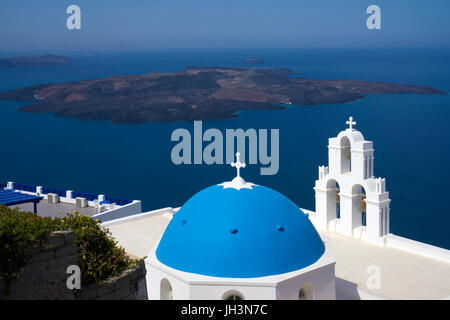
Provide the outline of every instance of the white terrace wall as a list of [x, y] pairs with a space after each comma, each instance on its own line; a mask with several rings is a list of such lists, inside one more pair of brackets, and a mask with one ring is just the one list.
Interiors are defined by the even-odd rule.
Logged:
[[385, 237], [385, 245], [389, 247], [395, 248], [424, 256], [440, 260], [445, 262], [450, 263], [450, 250], [434, 246], [406, 238], [394, 235], [395, 234], [390, 234]]
[[177, 212], [180, 208], [178, 207], [179, 208], [165, 207], [167, 208], [163, 208], [147, 212], [135, 214], [128, 216], [122, 217], [117, 219], [113, 219], [106, 221], [102, 222], [101, 225], [103, 227], [107, 227], [124, 223], [132, 221], [138, 221], [138, 220], [147, 218], [152, 216], [161, 215], [167, 215], [171, 216]]
[[[141, 201], [135, 200], [130, 203], [122, 206], [115, 205], [115, 209], [110, 210], [94, 215], [93, 217], [98, 219], [103, 222], [118, 219], [132, 215], [138, 214], [142, 212], [142, 205]], [[66, 197], [59, 197], [59, 201], [63, 203], [76, 204], [76, 198], [73, 197], [73, 190], [66, 190]], [[48, 195], [43, 193], [43, 186], [37, 186], [35, 192], [21, 190], [20, 192], [26, 194], [42, 196], [47, 201]], [[8, 182], [6, 188], [9, 189], [15, 189], [15, 182]], [[98, 197], [98, 201], [101, 201], [105, 200], [105, 196], [99, 193]], [[88, 206], [94, 207], [94, 201], [87, 201]]]
[[122, 218], [133, 215], [138, 214], [142, 212], [142, 206], [141, 201], [134, 200], [132, 203], [119, 207], [118, 208], [101, 213], [95, 215], [92, 217], [98, 219], [102, 222], [104, 222]]

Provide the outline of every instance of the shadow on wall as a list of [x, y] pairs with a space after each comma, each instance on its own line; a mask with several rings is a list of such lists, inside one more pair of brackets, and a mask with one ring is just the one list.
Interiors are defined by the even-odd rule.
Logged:
[[361, 300], [361, 298], [357, 288], [356, 284], [340, 278], [336, 277], [335, 279], [336, 293], [336, 300]]
[[364, 289], [364, 290], [358, 288], [357, 284], [348, 281], [337, 277], [335, 278], [336, 296], [336, 300], [385, 300], [387, 299], [376, 294], [372, 291]]

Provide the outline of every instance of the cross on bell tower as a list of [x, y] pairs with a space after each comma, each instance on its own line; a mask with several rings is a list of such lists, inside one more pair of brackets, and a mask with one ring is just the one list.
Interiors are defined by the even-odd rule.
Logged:
[[237, 170], [237, 177], [240, 177], [240, 169], [246, 167], [246, 164], [240, 162], [240, 154], [238, 151], [236, 154], [236, 162], [231, 163], [231, 166], [236, 168]]
[[345, 121], [347, 122], [345, 123], [349, 125], [349, 129], [352, 130], [353, 130], [353, 125], [356, 125], [357, 124], [356, 121], [353, 121], [353, 117], [351, 116], [350, 116], [348, 121]]

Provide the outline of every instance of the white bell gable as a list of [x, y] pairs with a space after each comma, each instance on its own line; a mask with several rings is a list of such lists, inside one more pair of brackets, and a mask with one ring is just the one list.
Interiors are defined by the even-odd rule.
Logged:
[[386, 190], [386, 179], [374, 177], [374, 155], [373, 142], [364, 140], [363, 134], [352, 127], [357, 124], [351, 116], [347, 122], [350, 127], [339, 133], [337, 137], [329, 138], [329, 166], [319, 166], [319, 176], [315, 183], [316, 209], [316, 223], [319, 228], [326, 230], [330, 229], [347, 236], [361, 238], [374, 243], [380, 243], [385, 235], [389, 234], [389, 216], [390, 212], [389, 205], [390, 201], [389, 194]]

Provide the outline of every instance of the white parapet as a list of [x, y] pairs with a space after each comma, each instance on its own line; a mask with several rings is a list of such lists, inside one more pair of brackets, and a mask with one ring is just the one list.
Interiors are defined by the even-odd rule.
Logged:
[[[450, 263], [450, 250], [431, 245], [421, 242], [399, 236], [392, 234], [388, 234], [380, 239], [380, 241], [375, 243], [372, 241], [368, 241], [374, 244], [398, 249], [426, 257], [440, 260], [445, 262]], [[316, 229], [325, 231], [330, 230], [342, 234], [342, 232], [340, 232], [339, 219], [336, 219], [330, 222], [329, 226], [325, 229], [321, 227], [320, 223], [318, 223], [318, 217], [315, 211], [299, 208], [305, 213], [307, 213], [310, 220]], [[363, 234], [357, 237], [363, 241], [367, 241], [366, 236]]]
[[84, 208], [88, 206], [88, 202], [86, 198], [78, 197], [76, 199], [76, 206], [80, 208]]
[[[109, 220], [102, 223], [100, 224], [104, 227], [109, 227], [113, 225], [116, 225], [126, 223], [132, 221], [136, 221], [140, 220], [145, 219], [152, 216], [163, 215], [168, 216], [169, 218], [180, 208], [165, 207], [167, 208], [163, 208], [147, 212], [135, 214], [119, 218]], [[95, 217], [103, 214], [100, 214], [93, 217]]]
[[412, 253], [417, 254], [431, 258], [437, 259], [445, 262], [450, 263], [450, 250], [434, 246], [424, 243], [406, 238], [398, 236], [393, 234], [388, 234], [390, 235], [385, 236], [385, 245], [389, 247], [395, 248], [406, 251]]
[[47, 198], [48, 202], [52, 204], [55, 204], [60, 202], [60, 199], [58, 194], [52, 193], [48, 193]]
[[103, 222], [109, 221], [134, 215], [141, 213], [142, 213], [142, 205], [141, 201], [137, 200], [134, 200], [134, 201], [130, 203], [123, 206], [118, 206], [114, 209], [94, 215], [93, 217]]

